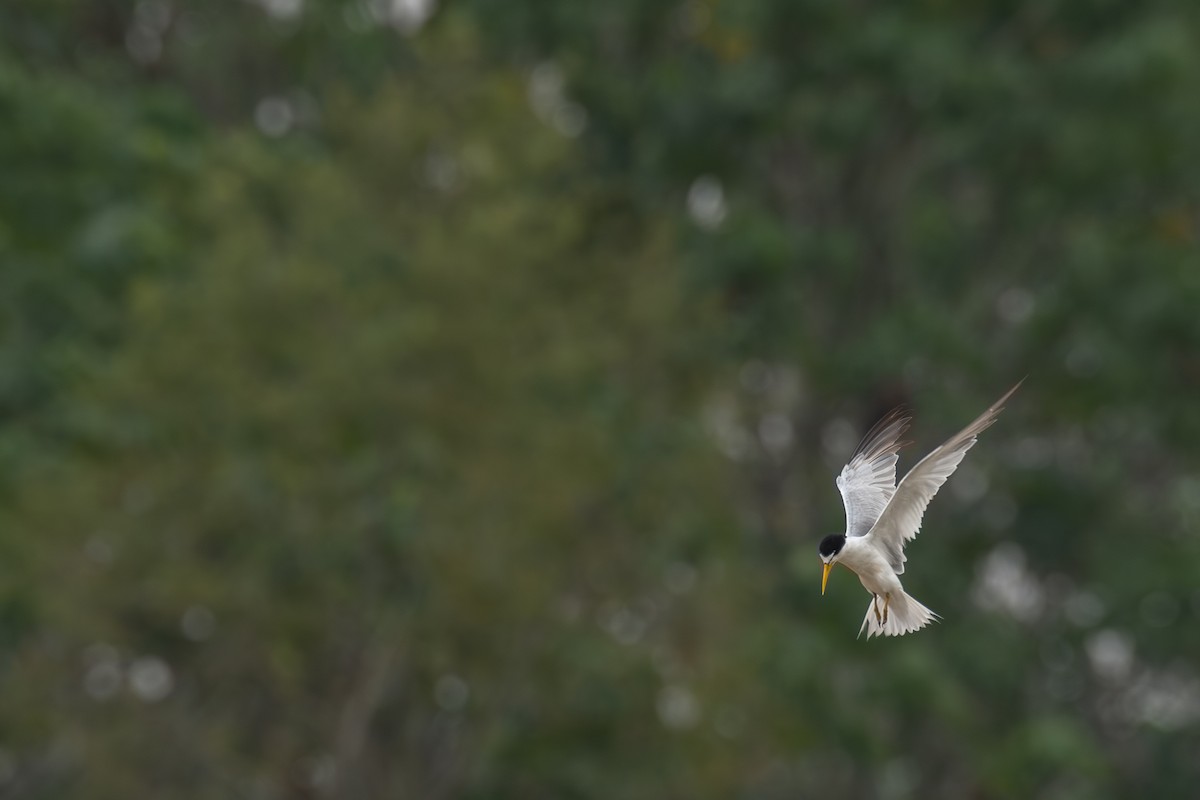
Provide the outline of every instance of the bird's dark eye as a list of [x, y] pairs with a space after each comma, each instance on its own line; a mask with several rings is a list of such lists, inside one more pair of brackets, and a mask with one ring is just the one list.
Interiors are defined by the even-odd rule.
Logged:
[[832, 534], [823, 538], [819, 544], [818, 551], [821, 556], [827, 558], [837, 554], [841, 551], [845, 544], [845, 536], [842, 534]]

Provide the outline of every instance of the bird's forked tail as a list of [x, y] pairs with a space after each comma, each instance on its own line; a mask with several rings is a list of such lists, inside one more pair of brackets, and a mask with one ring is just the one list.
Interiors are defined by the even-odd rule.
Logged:
[[916, 631], [935, 621], [940, 620], [940, 616], [930, 610], [902, 590], [892, 594], [887, 604], [887, 619], [881, 623], [879, 619], [883, 616], [885, 599], [881, 596], [869, 603], [865, 619], [859, 632], [860, 638], [865, 630], [868, 639], [874, 636], [899, 636]]

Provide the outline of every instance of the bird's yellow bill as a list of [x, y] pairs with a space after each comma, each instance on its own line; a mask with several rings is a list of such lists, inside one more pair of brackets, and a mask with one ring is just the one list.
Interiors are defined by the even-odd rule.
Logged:
[[822, 588], [822, 596], [825, 592], [826, 586], [828, 578], [833, 565], [832, 563], [826, 563], [823, 565]]

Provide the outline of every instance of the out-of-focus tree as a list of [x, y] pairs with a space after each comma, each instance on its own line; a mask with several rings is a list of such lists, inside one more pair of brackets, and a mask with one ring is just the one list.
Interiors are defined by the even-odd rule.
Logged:
[[0, 199], [0, 292], [5, 300], [0, 319], [4, 334], [0, 367], [0, 423], [22, 421], [26, 413], [43, 405], [61, 377], [94, 348], [110, 346], [118, 339], [124, 290], [136, 276], [160, 272], [178, 257], [185, 241], [187, 191], [198, 162], [198, 118], [176, 99], [150, 92], [96, 96], [84, 82], [59, 74], [45, 75], [0, 54], [0, 110], [7, 122], [0, 133], [0, 157], [5, 167]]
[[[10, 648], [0, 720], [10, 794], [374, 796], [389, 790], [429, 796], [1073, 797], [1185, 796], [1197, 780], [1197, 444], [1197, 206], [1200, 63], [1195, 9], [1173, 2], [870, 6], [785, 0], [576, 3], [144, 3], [13, 3], [0, 10], [0, 101], [15, 112], [0, 136], [8, 180], [0, 182], [7, 313], [4, 537], [10, 573], [0, 623]], [[920, 448], [932, 447], [1026, 371], [1028, 383], [933, 505], [905, 576], [912, 592], [947, 619], [905, 641], [853, 642], [865, 597], [852, 579], [816, 598], [814, 541], [841, 523], [832, 477], [872, 418], [901, 400], [916, 406]]]
[[[694, 230], [682, 240], [690, 287], [725, 310], [725, 334], [713, 344], [731, 355], [729, 390], [715, 392], [726, 421], [727, 448], [743, 477], [749, 532], [787, 539], [839, 514], [828, 479], [873, 417], [906, 397], [918, 407], [920, 440], [930, 446], [986, 404], [985, 384], [995, 393], [1026, 371], [1033, 376], [1007, 416], [931, 513], [931, 527], [955, 534], [916, 542], [926, 575], [938, 575], [932, 606], [951, 609], [948, 640], [920, 646], [908, 672], [881, 657], [862, 664], [844, 650], [827, 666], [834, 674], [827, 765], [865, 794], [877, 780], [881, 791], [1062, 797], [1118, 795], [1155, 780], [1169, 794], [1193, 781], [1198, 676], [1183, 654], [1196, 652], [1194, 570], [1199, 555], [1190, 532], [1196, 499], [1195, 352], [1200, 334], [1191, 312], [1200, 298], [1196, 247], [1200, 63], [1196, 11], [1168, 1], [1121, 9], [1093, 4], [870, 7], [800, 2], [561, 5], [548, 12], [534, 3], [497, 4], [472, 2], [495, 49], [557, 71], [569, 96], [587, 110], [591, 158], [604, 170], [624, 173], [649, 199], [687, 211]], [[811, 769], [776, 774], [779, 792], [803, 792]], [[854, 749], [880, 730], [920, 733]], [[807, 569], [813, 535], [795, 557]], [[1008, 628], [985, 609], [1014, 617]], [[800, 684], [820, 677], [795, 671]]]
[[[509, 78], [462, 80], [451, 61], [416, 85], [389, 89], [367, 105], [331, 99], [326, 144], [340, 156], [311, 159], [303, 150], [268, 154], [254, 138], [232, 137], [209, 164], [195, 200], [197, 218], [212, 237], [171, 274], [140, 277], [133, 286], [123, 348], [90, 364], [52, 417], [72, 449], [21, 484], [7, 526], [14, 538], [37, 540], [37, 575], [61, 589], [40, 595], [34, 609], [42, 634], [27, 638], [8, 679], [29, 688], [12, 711], [35, 719], [45, 745], [19, 751], [18, 778], [105, 794], [154, 790], [199, 797], [251, 791], [369, 796], [399, 788], [433, 798], [471, 791], [517, 795], [541, 786], [588, 793], [601, 764], [625, 764], [599, 784], [617, 791], [663, 782], [702, 788], [683, 749], [664, 773], [674, 728], [690, 729], [700, 721], [693, 683], [722, 680], [724, 632], [736, 637], [738, 615], [705, 622], [699, 587], [720, 584], [723, 614], [754, 591], [721, 567], [738, 542], [730, 514], [715, 487], [720, 465], [688, 410], [705, 357], [679, 332], [706, 319], [681, 305], [678, 278], [661, 230], [612, 207], [594, 180], [570, 167], [568, 141], [524, 111], [524, 85]], [[731, 725], [743, 724], [738, 705], [756, 695], [729, 683]], [[26, 704], [48, 696], [58, 698], [48, 709]]]

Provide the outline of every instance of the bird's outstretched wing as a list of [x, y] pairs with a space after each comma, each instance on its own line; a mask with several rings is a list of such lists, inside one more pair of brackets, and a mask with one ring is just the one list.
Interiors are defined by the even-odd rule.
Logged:
[[925, 510], [933, 497], [961, 462], [981, 432], [994, 423], [1004, 404], [1022, 383], [1018, 383], [969, 425], [930, 453], [908, 472], [896, 488], [868, 536], [888, 560], [896, 574], [903, 574], [905, 567], [904, 544], [915, 537], [919, 531]]
[[905, 416], [902, 409], [896, 409], [877, 422], [863, 439], [855, 453], [835, 480], [843, 499], [847, 520], [847, 536], [864, 536], [869, 532], [884, 511], [896, 490], [896, 473], [897, 453], [907, 442], [900, 441], [900, 437], [907, 430], [911, 417]]

